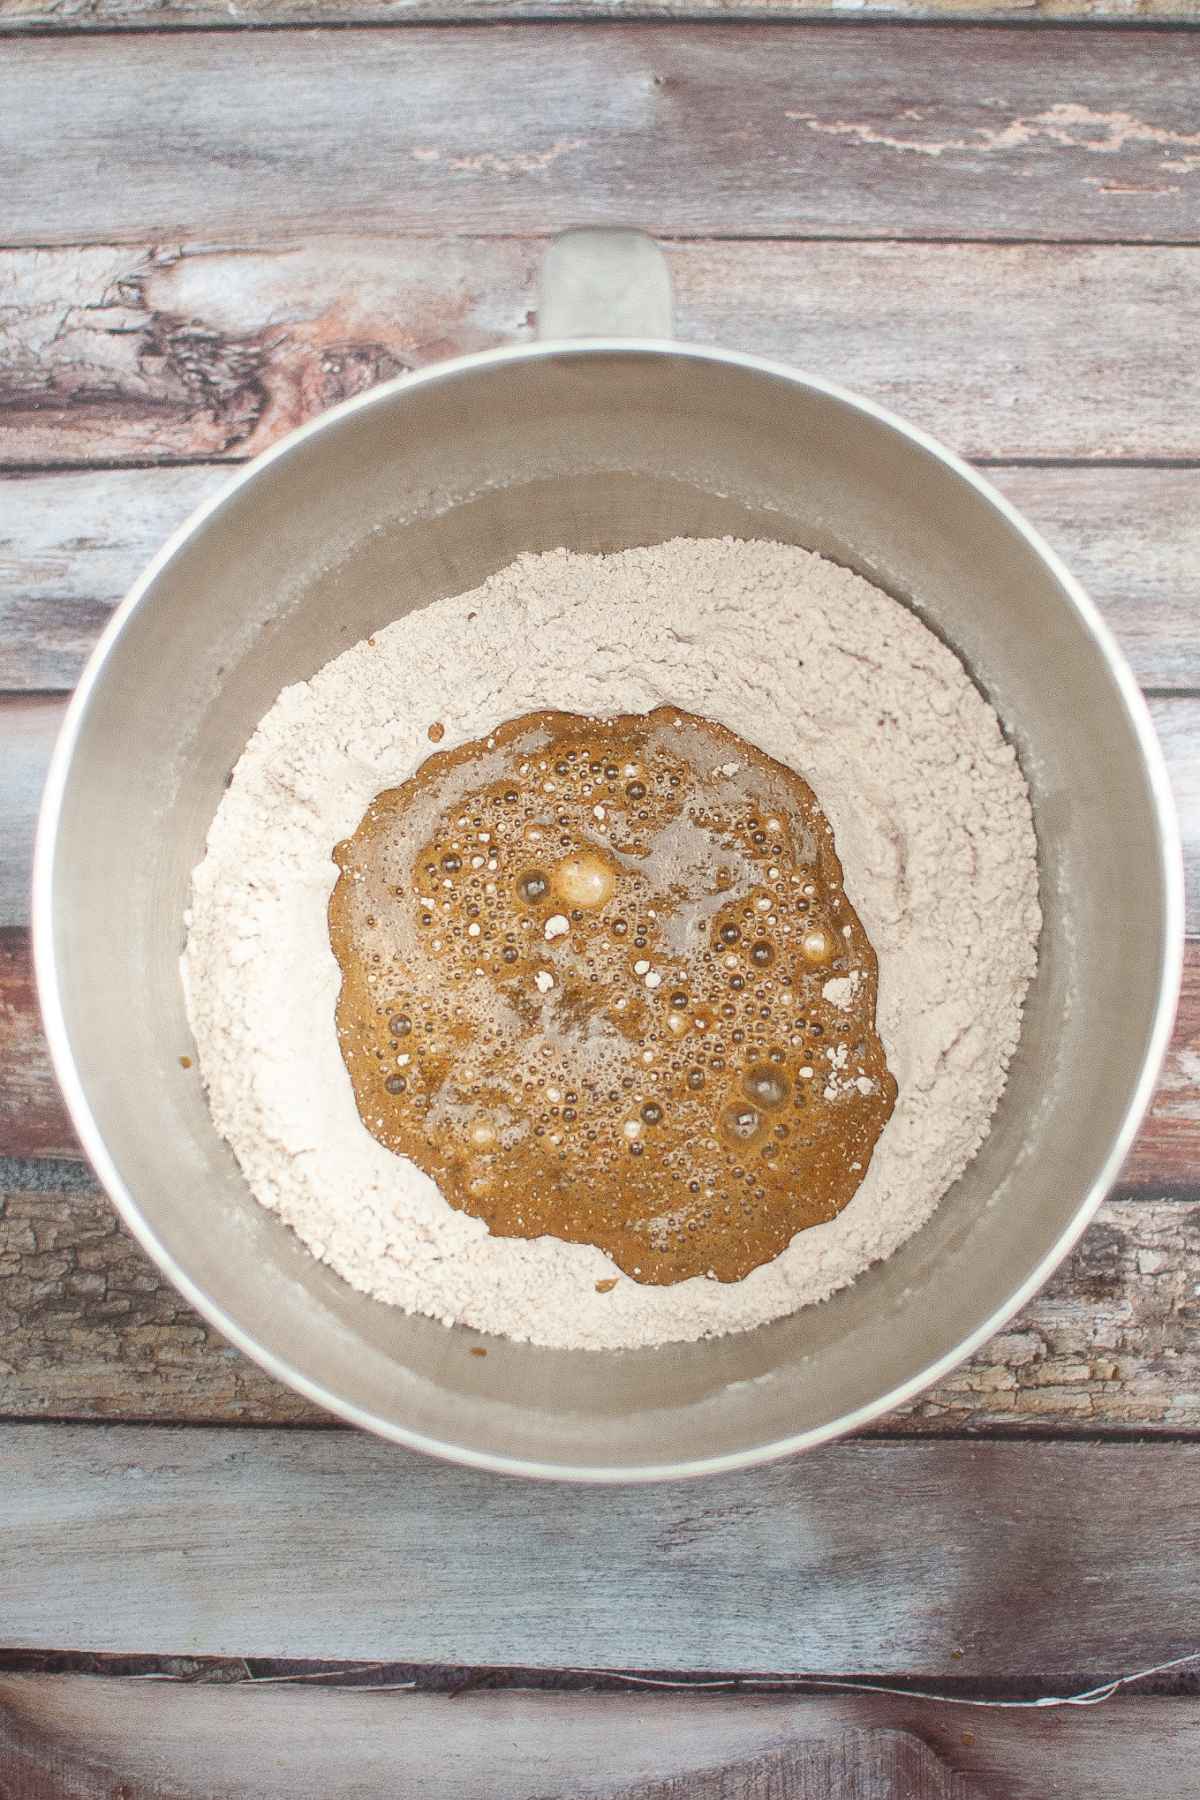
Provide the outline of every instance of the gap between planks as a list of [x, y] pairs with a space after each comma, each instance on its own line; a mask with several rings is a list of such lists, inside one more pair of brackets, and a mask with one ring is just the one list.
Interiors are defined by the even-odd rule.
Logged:
[[212, 32], [278, 31], [302, 28], [328, 30], [557, 22], [720, 23], [734, 25], [795, 22], [836, 28], [873, 23], [996, 25], [1029, 30], [1097, 25], [1143, 30], [1192, 24], [1200, 15], [1196, 0], [861, 0], [851, 16], [837, 9], [837, 0], [360, 0], [345, 8], [335, 0], [238, 0], [235, 13], [208, 0], [21, 0], [0, 0], [0, 31], [59, 36], [206, 30]]
[[[804, 233], [801, 229], [778, 236], [711, 231], [665, 230], [657, 227], [652, 236], [665, 249], [701, 245], [804, 247], [827, 246], [849, 248], [890, 243], [907, 247], [1066, 250], [1079, 249], [1144, 250], [1200, 248], [1200, 226], [1193, 237], [1101, 236], [1057, 234], [1052, 237], [951, 232], [908, 233], [892, 236], [869, 236], [857, 231]], [[234, 256], [286, 251], [302, 244], [327, 245], [345, 238], [345, 221], [331, 220], [328, 229], [315, 229], [308, 239], [271, 238], [269, 233], [254, 242], [225, 242], [162, 246], [183, 254], [216, 254]], [[63, 241], [6, 240], [0, 236], [0, 256], [52, 255], [65, 252], [123, 248], [133, 252], [140, 248], [137, 240], [104, 238]], [[529, 229], [495, 232], [471, 240], [486, 244], [550, 243], [555, 235]], [[463, 234], [419, 227], [403, 228], [403, 242], [414, 245], [445, 245]], [[391, 230], [372, 233], [373, 239], [398, 238], [401, 234], [393, 223]]]
[[839, 0], [368, 0], [353, 10], [335, 11], [336, 0], [253, 0], [237, 5], [237, 16], [207, 0], [78, 0], [73, 9], [45, 0], [0, 0], [0, 36], [38, 38], [266, 35], [426, 29], [435, 31], [494, 26], [623, 26], [802, 27], [812, 30], [871, 29], [877, 27], [983, 29], [1042, 35], [1102, 30], [1146, 34], [1194, 29], [1200, 19], [1196, 0], [860, 0], [852, 10], [839, 9]]

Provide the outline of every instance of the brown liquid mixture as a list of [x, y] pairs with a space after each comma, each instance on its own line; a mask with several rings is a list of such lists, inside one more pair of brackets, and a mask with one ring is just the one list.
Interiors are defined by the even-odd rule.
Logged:
[[860, 1185], [897, 1093], [875, 1030], [877, 959], [845, 892], [831, 828], [805, 781], [725, 729], [669, 707], [603, 721], [549, 711], [508, 722], [487, 739], [431, 755], [412, 779], [379, 795], [335, 857], [341, 871], [328, 907], [331, 943], [343, 974], [336, 1026], [362, 1121], [379, 1141], [424, 1169], [451, 1204], [484, 1220], [495, 1235], [594, 1243], [637, 1281], [664, 1285], [702, 1274], [733, 1282], [780, 1253], [798, 1230], [836, 1217]]

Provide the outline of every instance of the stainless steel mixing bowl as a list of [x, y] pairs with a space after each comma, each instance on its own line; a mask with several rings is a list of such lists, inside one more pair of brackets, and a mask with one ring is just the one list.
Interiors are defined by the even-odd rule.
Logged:
[[[245, 1353], [324, 1407], [401, 1443], [481, 1466], [537, 1475], [606, 1480], [677, 1476], [743, 1465], [842, 1434], [910, 1398], [985, 1340], [1033, 1293], [1080, 1234], [1118, 1169], [1149, 1096], [1170, 1024], [1180, 967], [1182, 903], [1178, 839], [1161, 756], [1131, 674], [1078, 584], [1011, 506], [961, 461], [868, 402], [764, 359], [670, 342], [669, 287], [655, 246], [631, 234], [579, 233], [552, 249], [538, 344], [458, 359], [385, 385], [337, 408], [257, 459], [179, 531], [135, 586], [107, 630], [71, 705], [49, 776], [37, 852], [34, 940], [41, 997], [55, 1064], [84, 1147], [133, 1232], [188, 1299]], [[180, 1057], [191, 1049], [178, 972], [188, 882], [232, 764], [277, 693], [386, 621], [476, 584], [521, 552], [563, 545], [589, 552], [722, 532], [798, 542], [850, 565], [915, 608], [962, 656], [1016, 744], [1034, 798], [1045, 922], [1040, 965], [1010, 1081], [984, 1149], [912, 1241], [823, 1306], [725, 1340], [621, 1353], [564, 1352], [494, 1341], [485, 1360], [466, 1355], [463, 1335], [356, 1294], [253, 1200]]]

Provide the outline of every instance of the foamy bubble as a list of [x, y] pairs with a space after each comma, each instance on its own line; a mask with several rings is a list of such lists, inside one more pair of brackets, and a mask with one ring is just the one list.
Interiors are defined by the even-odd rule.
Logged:
[[[803, 783], [725, 732], [672, 710], [645, 718], [604, 723], [542, 714], [498, 729], [489, 742], [439, 755], [404, 788], [379, 796], [340, 858], [331, 921], [343, 973], [339, 1035], [367, 1128], [432, 1174], [446, 1196], [503, 1234], [558, 1236], [600, 1244], [636, 1280], [666, 1281], [709, 1272], [730, 1280], [778, 1252], [796, 1229], [833, 1214], [854, 1189], [892, 1095], [873, 1027], [874, 959], [862, 934], [843, 954], [840, 874], [821, 815]], [[836, 1018], [865, 1049], [852, 1070], [812, 1083], [813, 1039]], [[821, 980], [852, 961], [866, 979], [844, 1012]], [[738, 745], [713, 786], [714, 748]], [[856, 1151], [839, 1168], [831, 1131]], [[399, 1039], [405, 1040], [403, 1087], [394, 1087]], [[821, 941], [830, 955], [814, 964], [803, 946]]]

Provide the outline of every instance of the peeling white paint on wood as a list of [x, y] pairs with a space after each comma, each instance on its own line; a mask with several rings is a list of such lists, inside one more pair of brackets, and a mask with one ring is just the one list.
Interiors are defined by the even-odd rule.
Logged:
[[745, 22], [735, 33], [703, 24], [530, 24], [511, 30], [409, 30], [277, 31], [271, 41], [269, 81], [237, 32], [12, 36], [0, 67], [0, 116], [5, 122], [5, 238], [9, 245], [191, 238], [246, 247], [352, 230], [446, 236], [448, 229], [499, 237], [589, 223], [642, 224], [662, 235], [1037, 238], [1074, 237], [1186, 241], [1195, 237], [1193, 41], [1183, 32], [1132, 33], [1100, 27], [1062, 38], [978, 26], [968, 50], [954, 28], [916, 31], [882, 22], [826, 29]]
[[[337, 236], [236, 252], [148, 245], [0, 252], [0, 375], [5, 464], [237, 457], [253, 454], [317, 412], [391, 375], [455, 354], [531, 337], [542, 239], [391, 239]], [[1200, 458], [1200, 414], [1178, 401], [1192, 379], [1191, 342], [1200, 336], [1200, 248], [1020, 244], [695, 242], [668, 245], [680, 337], [778, 356], [879, 399], [967, 454], [992, 458]]]
[[57, 30], [176, 28], [219, 25], [228, 29], [259, 24], [342, 25], [416, 24], [426, 20], [472, 23], [512, 20], [646, 20], [715, 18], [738, 21], [862, 17], [933, 20], [999, 20], [1192, 21], [1200, 12], [1195, 0], [348, 0], [144, 0], [0, 0], [0, 30], [50, 32]]
[[[903, 135], [882, 132], [872, 124], [841, 120], [824, 120], [812, 114], [788, 111], [786, 118], [827, 136], [848, 138], [861, 144], [937, 158], [953, 153], [986, 154], [1011, 151], [1042, 142], [1104, 156], [1117, 154], [1130, 145], [1154, 145], [1163, 152], [1158, 167], [1166, 175], [1187, 176], [1200, 167], [1200, 157], [1187, 153], [1200, 149], [1200, 133], [1172, 130], [1146, 122], [1125, 111], [1099, 111], [1088, 106], [1059, 101], [1031, 118], [1016, 116], [1003, 125], [977, 126], [970, 137], [932, 138], [920, 134], [928, 112], [916, 106], [902, 109]], [[1167, 192], [1161, 184], [1139, 187], [1138, 192]]]

